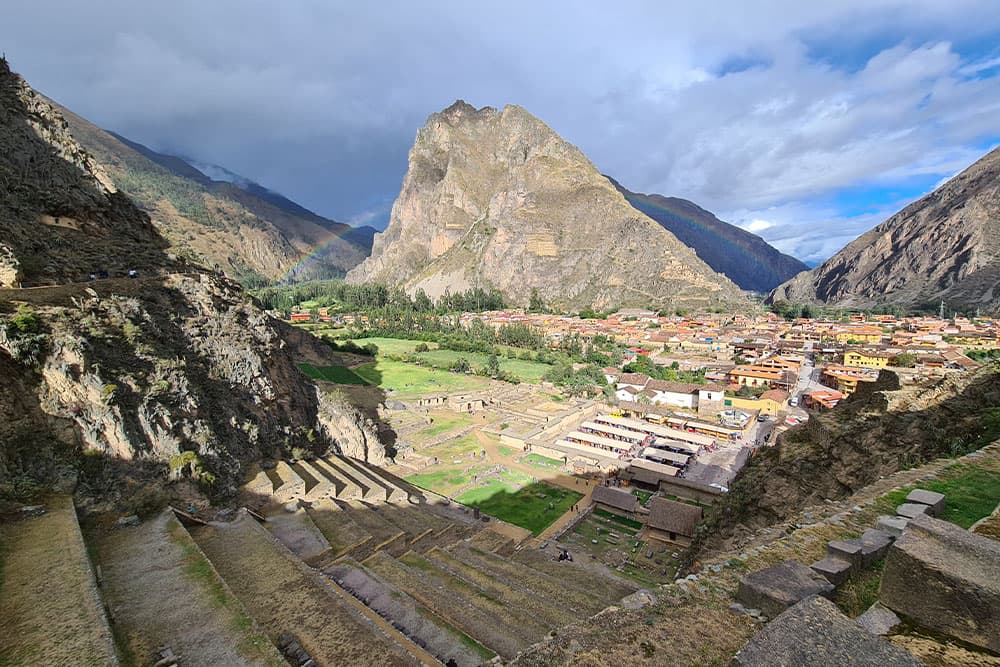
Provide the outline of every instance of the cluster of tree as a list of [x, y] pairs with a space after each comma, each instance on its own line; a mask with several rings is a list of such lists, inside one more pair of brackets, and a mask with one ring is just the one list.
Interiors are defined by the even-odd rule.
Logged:
[[544, 380], [562, 388], [572, 395], [580, 395], [589, 393], [596, 389], [603, 389], [608, 384], [600, 367], [593, 365], [588, 365], [575, 371], [571, 363], [556, 363], [542, 376]]
[[644, 374], [654, 379], [669, 381], [685, 382], [695, 384], [706, 384], [704, 369], [686, 371], [680, 369], [677, 361], [668, 366], [660, 366], [655, 364], [645, 355], [638, 355], [633, 361], [623, 367], [624, 371], [628, 373], [639, 373]]
[[367, 315], [368, 321], [364, 328], [350, 331], [351, 337], [387, 337], [436, 342], [443, 347], [453, 350], [488, 353], [498, 346], [506, 346], [529, 349], [543, 348], [546, 340], [540, 331], [528, 324], [516, 322], [505, 324], [494, 328], [477, 319], [473, 319], [467, 326], [462, 324], [457, 317], [429, 315], [391, 308], [371, 310]]
[[994, 348], [992, 349], [973, 349], [965, 350], [965, 355], [970, 358], [980, 362], [995, 360], [1000, 360], [1000, 348]]
[[308, 303], [316, 307], [330, 308], [335, 312], [367, 312], [378, 309], [388, 309], [413, 313], [431, 313], [478, 312], [503, 309], [505, 305], [502, 295], [495, 289], [474, 288], [466, 291], [453, 293], [447, 292], [435, 302], [421, 288], [411, 297], [398, 287], [390, 287], [378, 283], [350, 284], [340, 280], [323, 280], [284, 285], [271, 286], [255, 290], [253, 294], [265, 308], [288, 312], [303, 303]]

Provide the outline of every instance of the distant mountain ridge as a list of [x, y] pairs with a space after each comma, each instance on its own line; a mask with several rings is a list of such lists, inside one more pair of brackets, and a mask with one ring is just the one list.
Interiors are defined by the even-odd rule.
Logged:
[[247, 283], [339, 277], [363, 260], [370, 250], [374, 229], [356, 228], [320, 216], [277, 193], [227, 170], [234, 177], [232, 181], [216, 180], [183, 158], [158, 152], [120, 135], [103, 130], [58, 104], [50, 102], [66, 119], [70, 131], [80, 144], [100, 161], [117, 187], [130, 196], [149, 215], [176, 252], [209, 266], [217, 266]]
[[656, 194], [643, 194], [630, 191], [608, 175], [611, 182], [635, 208], [655, 220], [689, 247], [714, 270], [727, 276], [743, 289], [766, 294], [778, 285], [808, 268], [803, 262], [779, 251], [758, 236], [720, 219], [710, 212], [688, 200]]
[[430, 297], [477, 287], [499, 289], [511, 303], [525, 305], [534, 291], [549, 305], [567, 309], [591, 306], [598, 308], [633, 305], [661, 308], [735, 306], [745, 300], [739, 288], [723, 275], [716, 273], [670, 232], [631, 206], [579, 149], [562, 139], [540, 120], [519, 106], [477, 109], [460, 100], [442, 112], [432, 114], [418, 134], [409, 155], [409, 168], [386, 231], [376, 235], [371, 256], [346, 276], [351, 282], [380, 281], [412, 292], [422, 288]]
[[951, 308], [1000, 309], [1000, 148], [997, 148], [937, 189], [913, 203], [855, 240], [815, 269], [798, 275], [774, 290], [768, 300], [835, 304], [846, 307], [867, 308], [885, 304], [936, 309], [942, 300]]

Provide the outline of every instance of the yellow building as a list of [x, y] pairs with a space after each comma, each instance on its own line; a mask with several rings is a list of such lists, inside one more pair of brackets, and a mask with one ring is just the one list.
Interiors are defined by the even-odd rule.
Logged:
[[884, 368], [889, 365], [890, 355], [859, 351], [848, 351], [844, 353], [843, 362], [845, 366], [861, 367], [866, 368]]
[[875, 327], [856, 327], [836, 332], [835, 338], [838, 342], [859, 341], [867, 343], [880, 343], [884, 335], [881, 328]]

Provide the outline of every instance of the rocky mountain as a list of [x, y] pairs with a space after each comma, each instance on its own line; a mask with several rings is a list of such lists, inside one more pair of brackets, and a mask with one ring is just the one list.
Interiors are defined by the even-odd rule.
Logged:
[[782, 283], [808, 268], [802, 261], [780, 252], [758, 236], [719, 219], [713, 214], [688, 200], [656, 194], [643, 194], [631, 192], [613, 178], [607, 177], [633, 207], [656, 221], [680, 240], [693, 249], [700, 258], [714, 270], [725, 275], [744, 290], [767, 293]]
[[67, 122], [69, 131], [90, 154], [102, 164], [109, 179], [150, 215], [157, 228], [170, 243], [176, 253], [208, 266], [217, 266], [245, 282], [338, 277], [357, 264], [370, 252], [373, 229], [358, 229], [323, 217], [252, 181], [234, 175], [230, 180], [216, 180], [181, 157], [159, 153], [121, 136], [101, 129], [69, 110], [49, 101]]
[[886, 304], [936, 308], [941, 300], [951, 307], [994, 309], [1000, 307], [1000, 151], [998, 147], [954, 178], [855, 240], [817, 268], [797, 276], [775, 289], [768, 299], [798, 302], [821, 302], [850, 307], [869, 307]]
[[409, 168], [386, 231], [376, 235], [371, 257], [347, 274], [349, 282], [380, 281], [414, 291], [421, 288], [432, 297], [476, 287], [499, 289], [511, 303], [527, 304], [534, 289], [548, 305], [564, 308], [639, 305], [663, 307], [700, 307], [741, 302], [739, 287], [707, 266], [694, 252], [656, 222], [635, 210], [577, 148], [561, 138], [542, 122], [518, 106], [478, 109], [460, 100], [443, 111], [432, 115], [418, 134], [409, 155]]
[[[372, 427], [351, 407], [325, 395], [300, 373], [295, 362], [332, 363], [326, 347], [261, 312], [235, 283], [175, 257], [147, 214], [113, 186], [107, 169], [74, 139], [63, 116], [0, 61], [0, 498], [44, 485], [67, 470], [92, 485], [122, 461], [131, 461], [135, 470], [152, 469], [162, 483], [167, 473], [197, 482], [204, 491], [219, 498], [233, 492], [247, 465], [263, 456], [289, 453], [292, 448], [319, 453], [331, 448], [379, 463], [385, 455]], [[106, 487], [90, 487], [93, 494], [110, 500], [130, 494], [130, 484], [121, 480]], [[108, 278], [88, 280], [90, 272], [107, 271]], [[139, 267], [138, 278], [123, 277], [131, 267]]]

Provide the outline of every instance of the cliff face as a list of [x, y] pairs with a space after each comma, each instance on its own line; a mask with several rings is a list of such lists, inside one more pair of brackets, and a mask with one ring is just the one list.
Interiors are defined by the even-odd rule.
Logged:
[[699, 257], [714, 270], [725, 275], [744, 290], [767, 293], [782, 283], [809, 268], [799, 260], [780, 252], [758, 236], [719, 219], [713, 214], [688, 200], [656, 194], [642, 194], [632, 192], [610, 177], [611, 181], [633, 207], [656, 221], [685, 244], [692, 248]]
[[[0, 61], [0, 262], [6, 285], [0, 285], [0, 499], [30, 484], [47, 483], [62, 469], [89, 469], [87, 453], [102, 453], [110, 460], [169, 469], [173, 476], [194, 476], [218, 497], [231, 494], [241, 479], [245, 465], [263, 456], [287, 455], [294, 448], [321, 453], [331, 449], [378, 463], [385, 457], [373, 428], [350, 406], [320, 393], [295, 367], [300, 354], [320, 363], [331, 363], [328, 348], [264, 314], [231, 282], [173, 258], [148, 217], [111, 185], [102, 166], [71, 137], [61, 116]], [[126, 484], [112, 484], [101, 493], [128, 494]], [[87, 282], [88, 274], [103, 269], [111, 278]], [[29, 290], [6, 287], [22, 280], [37, 286]], [[131, 267], [139, 269], [139, 278], [119, 277]]]
[[816, 269], [799, 275], [774, 290], [769, 301], [821, 302], [853, 307], [869, 307], [881, 304], [936, 307], [942, 299], [951, 307], [995, 309], [1000, 307], [1000, 149], [996, 149], [930, 194], [915, 202], [851, 243]]
[[697, 307], [741, 302], [741, 292], [730, 280], [714, 272], [670, 233], [631, 207], [578, 149], [559, 137], [543, 123], [516, 105], [499, 111], [488, 107], [478, 110], [461, 101], [431, 117], [419, 132], [409, 157], [409, 167], [386, 232], [376, 235], [371, 257], [347, 274], [350, 282], [372, 280], [402, 286], [410, 292], [423, 288], [431, 297], [475, 287], [496, 287], [513, 303], [526, 304], [533, 289], [548, 303], [561, 307], [636, 305]]
[[[142, 145], [105, 131], [66, 109], [55, 105], [75, 139], [100, 162], [111, 180], [146, 212], [176, 253], [208, 266], [218, 266], [237, 278], [275, 280], [289, 275], [294, 279], [316, 279], [338, 277], [362, 261], [370, 249], [365, 231], [321, 217], [253, 183], [244, 188], [232, 183], [213, 180], [180, 158], [155, 152]], [[310, 260], [289, 274], [300, 261], [311, 256]]]
[[121, 274], [132, 267], [154, 272], [179, 267], [181, 263], [166, 254], [167, 242], [159, 236], [150, 221], [128, 198], [118, 192], [102, 166], [68, 133], [65, 120], [0, 59], [0, 286], [48, 284], [84, 279], [90, 273], [105, 270]]

